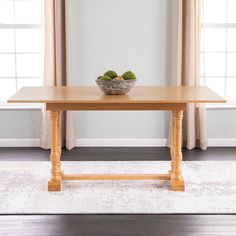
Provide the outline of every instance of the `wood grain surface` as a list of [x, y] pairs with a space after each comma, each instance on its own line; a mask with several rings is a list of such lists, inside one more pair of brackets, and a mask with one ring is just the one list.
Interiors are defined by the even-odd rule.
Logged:
[[137, 86], [132, 89], [128, 94], [124, 95], [105, 95], [100, 91], [98, 87], [91, 86], [77, 87], [62, 86], [60, 87], [24, 87], [8, 100], [9, 103], [41, 103], [54, 104], [58, 103], [83, 104], [89, 103], [90, 104], [128, 104], [130, 103], [135, 104], [139, 104], [143, 103], [148, 104], [173, 103], [222, 103], [226, 101], [218, 95], [207, 87], [203, 86]]

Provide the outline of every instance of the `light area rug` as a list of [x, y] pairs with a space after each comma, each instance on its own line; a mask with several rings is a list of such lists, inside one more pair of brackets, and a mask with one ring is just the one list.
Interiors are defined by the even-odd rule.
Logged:
[[[131, 213], [142, 214], [167, 213], [236, 213], [236, 162], [228, 161], [209, 161], [195, 162], [189, 161], [183, 162], [183, 174], [186, 185], [186, 192], [176, 192], [170, 191], [170, 181], [63, 181], [61, 192], [47, 192], [47, 183], [49, 179], [50, 167], [50, 162], [41, 162], [33, 161], [31, 162], [0, 162], [0, 214], [36, 214], [40, 213], [59, 214], [84, 214], [100, 213], [105, 214], [122, 213], [126, 214]], [[131, 161], [103, 162], [99, 161], [97, 162], [63, 162], [62, 166], [65, 173], [156, 173], [167, 173], [170, 163], [166, 161]]]

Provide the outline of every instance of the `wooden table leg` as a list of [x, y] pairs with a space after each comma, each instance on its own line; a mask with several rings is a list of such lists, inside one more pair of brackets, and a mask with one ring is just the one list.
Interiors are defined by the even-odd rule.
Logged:
[[172, 124], [171, 153], [171, 189], [175, 191], [184, 191], [185, 185], [184, 186], [184, 181], [182, 175], [182, 166], [181, 168], [182, 162], [182, 129], [183, 111], [181, 110], [175, 110], [173, 111], [172, 112]]
[[59, 111], [50, 111], [51, 134], [51, 152], [50, 156], [51, 166], [51, 179], [48, 183], [48, 191], [60, 191], [61, 189], [62, 172], [61, 169], [61, 160], [60, 162], [61, 154], [60, 136], [59, 117]]

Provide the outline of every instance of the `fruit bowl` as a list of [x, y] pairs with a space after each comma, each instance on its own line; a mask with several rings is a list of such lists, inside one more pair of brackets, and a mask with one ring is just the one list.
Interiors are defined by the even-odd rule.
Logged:
[[122, 95], [128, 93], [135, 84], [136, 83], [136, 79], [128, 80], [101, 80], [98, 78], [97, 77], [96, 82], [98, 86], [101, 91], [108, 95]]
[[105, 72], [103, 76], [99, 76], [96, 80], [96, 82], [101, 91], [108, 95], [122, 95], [128, 93], [133, 86], [135, 85], [136, 81], [136, 75], [131, 71], [126, 71], [122, 76], [118, 76], [118, 75], [115, 71], [111, 70], [110, 70], [106, 72]]

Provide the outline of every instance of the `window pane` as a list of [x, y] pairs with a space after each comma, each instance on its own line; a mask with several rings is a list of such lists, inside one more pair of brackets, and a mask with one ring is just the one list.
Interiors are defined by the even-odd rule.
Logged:
[[26, 86], [41, 86], [43, 85], [43, 81], [42, 78], [19, 78], [17, 81], [17, 88], [18, 90], [23, 87]]
[[0, 101], [5, 101], [9, 99], [16, 91], [15, 84], [15, 79], [4, 78], [0, 78]]
[[226, 98], [230, 100], [236, 100], [236, 77], [234, 78], [227, 78], [227, 90], [226, 94], [227, 94]]
[[236, 13], [235, 15], [236, 9], [236, 1], [234, 0], [228, 0], [228, 22], [232, 23], [236, 23]]
[[205, 57], [203, 53], [201, 53], [200, 62], [200, 75], [203, 76], [204, 76], [205, 72], [205, 65], [204, 67], [205, 63], [204, 58]]
[[0, 53], [3, 52], [14, 52], [14, 33], [13, 29], [0, 29]]
[[[2, 54], [0, 54], [0, 77], [15, 77], [15, 60], [14, 55]], [[5, 88], [6, 90], [6, 87]]]
[[225, 0], [205, 0], [203, 1], [204, 17], [204, 22], [207, 23], [221, 23], [226, 22], [227, 10], [227, 1]]
[[225, 53], [206, 53], [205, 56], [205, 75], [208, 76], [225, 76], [225, 69], [226, 57]]
[[[232, 52], [236, 52], [236, 31], [235, 27], [233, 30], [233, 28], [229, 28], [228, 31], [228, 46], [227, 44], [228, 48], [228, 51]], [[236, 12], [236, 7], [235, 10]]]
[[15, 23], [20, 24], [41, 24], [41, 10], [42, 6], [41, 5], [41, 1], [35, 1], [26, 0], [28, 1], [22, 0], [17, 0], [19, 1], [15, 1]]
[[13, 6], [13, 0], [1, 0], [0, 3], [0, 24], [10, 24], [14, 23], [14, 16], [13, 12], [14, 14], [13, 8], [14, 4]]
[[227, 76], [235, 76], [236, 78], [236, 53], [228, 53], [227, 60]]
[[19, 52], [42, 52], [42, 33], [40, 29], [16, 29], [16, 51]]
[[217, 93], [223, 97], [225, 96], [225, 79], [224, 77], [220, 78], [219, 77], [217, 78], [208, 77], [207, 79], [206, 77], [206, 86], [207, 86]]
[[226, 29], [219, 29], [211, 28], [207, 28], [203, 30], [202, 31], [202, 36], [204, 43], [202, 43], [202, 47], [203, 51], [205, 49], [206, 52], [225, 52], [226, 50]]
[[17, 77], [41, 77], [42, 73], [42, 58], [41, 54], [18, 54], [17, 57]]
[[201, 86], [205, 86], [206, 85], [205, 80], [205, 78], [204, 77], [200, 77], [200, 84]]

